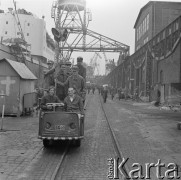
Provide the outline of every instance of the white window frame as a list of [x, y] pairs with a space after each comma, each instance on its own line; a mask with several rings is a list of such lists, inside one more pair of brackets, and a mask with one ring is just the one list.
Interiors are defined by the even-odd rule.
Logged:
[[149, 14], [147, 14], [147, 30], [149, 30]]

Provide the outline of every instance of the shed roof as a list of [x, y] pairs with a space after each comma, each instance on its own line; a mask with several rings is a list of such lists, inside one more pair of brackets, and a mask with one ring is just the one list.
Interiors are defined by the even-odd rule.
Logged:
[[4, 61], [8, 62], [13, 69], [17, 72], [22, 79], [36, 80], [37, 78], [24, 63], [17, 62], [9, 59], [1, 59], [0, 62], [4, 60]]

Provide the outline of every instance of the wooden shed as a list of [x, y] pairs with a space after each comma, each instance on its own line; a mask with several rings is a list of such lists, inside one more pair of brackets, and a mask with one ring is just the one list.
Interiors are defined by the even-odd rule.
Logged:
[[[37, 80], [36, 76], [31, 72], [25, 64], [7, 59], [1, 59], [0, 62], [0, 94], [6, 94], [5, 101], [5, 114], [9, 115], [12, 114], [19, 116], [18, 115], [22, 114], [23, 110], [23, 96], [24, 94], [34, 92], [35, 86], [35, 80]], [[1, 113], [3, 102], [3, 98], [0, 97], [0, 115]]]

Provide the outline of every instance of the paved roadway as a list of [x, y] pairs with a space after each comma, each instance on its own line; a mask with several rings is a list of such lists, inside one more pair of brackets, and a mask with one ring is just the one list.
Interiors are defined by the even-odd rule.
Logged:
[[[166, 166], [170, 163], [175, 163], [180, 166], [181, 164], [181, 131], [177, 129], [177, 122], [181, 121], [181, 112], [176, 112], [164, 110], [160, 110], [160, 108], [154, 107], [149, 103], [136, 103], [130, 100], [126, 101], [115, 98], [114, 101], [108, 99], [108, 100], [104, 107], [108, 116], [110, 120], [116, 136], [119, 142], [120, 147], [124, 158], [129, 158], [128, 162], [127, 164], [130, 170], [136, 168], [132, 168], [132, 163], [139, 163], [143, 168], [143, 175], [146, 174], [145, 167], [145, 163], [157, 163], [159, 158]], [[151, 167], [151, 175], [152, 179], [156, 179], [156, 169]], [[162, 168], [162, 177], [167, 169], [169, 168]], [[179, 173], [181, 177], [181, 170], [179, 166]]]
[[[108, 100], [103, 106], [110, 121], [124, 157], [129, 159], [127, 165], [130, 171], [132, 163], [140, 163], [143, 167], [145, 163], [157, 163], [158, 159], [159, 159], [166, 164], [174, 162], [181, 165], [181, 131], [177, 130], [176, 125], [180, 119], [181, 113], [169, 111], [161, 110], [154, 108], [149, 104], [137, 103], [128, 100], [128, 101], [114, 99], [113, 102], [109, 97]], [[50, 180], [53, 173], [61, 157], [66, 143], [59, 144], [48, 150], [44, 149], [41, 141], [37, 139], [38, 123], [38, 117], [26, 117], [20, 118], [6, 117], [4, 121], [4, 129], [11, 131], [0, 132], [0, 180], [17, 180], [15, 179], [21, 180], [25, 179], [30, 180]], [[87, 98], [90, 98], [86, 111], [85, 128], [85, 136], [80, 148], [71, 148], [68, 153], [63, 164], [60, 169], [58, 176], [62, 180], [106, 180], [108, 171], [108, 163], [107, 159], [115, 157], [115, 153], [110, 135], [103, 112], [101, 109], [99, 97], [96, 91], [95, 95], [90, 94]], [[156, 179], [154, 168], [151, 173], [152, 179]]]

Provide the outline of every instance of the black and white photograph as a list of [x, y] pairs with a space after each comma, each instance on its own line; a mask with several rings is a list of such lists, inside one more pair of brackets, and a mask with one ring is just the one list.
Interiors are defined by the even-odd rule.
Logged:
[[176, 180], [181, 179], [181, 0], [32, 0], [0, 0], [0, 180], [121, 180]]

